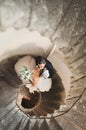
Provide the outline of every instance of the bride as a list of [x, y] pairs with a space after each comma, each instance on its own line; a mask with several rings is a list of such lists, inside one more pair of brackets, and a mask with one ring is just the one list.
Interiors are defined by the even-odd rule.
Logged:
[[[17, 73], [20, 77], [21, 80], [22, 78], [23, 83], [27, 84], [25, 85], [28, 89], [29, 87], [30, 92], [33, 92], [38, 90], [42, 92], [45, 91], [49, 91], [49, 90], [51, 87], [51, 72], [53, 72], [53, 70], [51, 69], [53, 69], [51, 64], [49, 64], [50, 62], [47, 64], [46, 58], [45, 60], [43, 57], [39, 56], [34, 60], [34, 58], [30, 56], [26, 56], [22, 58], [16, 63], [15, 68], [15, 69]], [[27, 61], [29, 61], [29, 65], [28, 63]], [[47, 83], [47, 87], [45, 87], [46, 85]]]

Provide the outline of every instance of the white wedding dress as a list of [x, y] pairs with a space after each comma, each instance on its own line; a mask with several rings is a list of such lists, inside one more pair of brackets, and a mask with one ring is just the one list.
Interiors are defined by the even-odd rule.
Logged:
[[[37, 85], [38, 86], [33, 87], [32, 84], [28, 84], [28, 80], [25, 80], [20, 78], [27, 88], [29, 88], [29, 91], [33, 93], [34, 91], [38, 91], [42, 92], [49, 91], [51, 88], [52, 82], [51, 78], [49, 78], [45, 79], [44, 77], [40, 77], [39, 81]], [[26, 56], [24, 57], [19, 59], [15, 65], [15, 70], [18, 76], [20, 75], [20, 72], [24, 66], [27, 67], [28, 70], [33, 70], [35, 68], [36, 64], [35, 63], [35, 59], [31, 56]]]

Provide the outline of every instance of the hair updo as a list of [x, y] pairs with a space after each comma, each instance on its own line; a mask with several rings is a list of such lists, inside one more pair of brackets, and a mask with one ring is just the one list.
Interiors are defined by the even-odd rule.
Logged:
[[40, 64], [46, 64], [46, 60], [41, 56], [38, 56], [36, 59], [36, 63], [37, 65]]

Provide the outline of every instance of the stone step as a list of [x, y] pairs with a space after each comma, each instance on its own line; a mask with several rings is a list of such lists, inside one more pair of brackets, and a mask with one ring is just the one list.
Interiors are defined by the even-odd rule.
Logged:
[[70, 97], [76, 97], [81, 95], [84, 89], [83, 87], [78, 87], [80, 88], [71, 88], [69, 93], [70, 95]]
[[[54, 102], [56, 100], [57, 101], [61, 101], [64, 97], [65, 99], [65, 91], [63, 90], [61, 90], [60, 86], [57, 87], [56, 85], [56, 88], [51, 87], [53, 88], [47, 93], [46, 92], [41, 94], [42, 95], [42, 99], [45, 100], [51, 100], [52, 99], [53, 100], [54, 98]], [[58, 91], [58, 89], [59, 89], [59, 90]]]
[[22, 130], [29, 130], [30, 120], [28, 119], [26, 123], [25, 122], [23, 126], [21, 123], [22, 128], [21, 126], [21, 129], [18, 129], [20, 130], [24, 129]]
[[[81, 129], [85, 129], [84, 127], [85, 127], [85, 123], [84, 123], [86, 119], [86, 116], [83, 116], [86, 115], [86, 105], [85, 105], [86, 103], [85, 103], [86, 102], [86, 90], [82, 96], [82, 98], [74, 105], [73, 109], [75, 112], [78, 113], [77, 121], [81, 119], [81, 121], [79, 122], [78, 124], [76, 123], [78, 126], [80, 122], [82, 121], [83, 122], [82, 124], [84, 125], [79, 127], [81, 127]], [[69, 106], [71, 106], [75, 102], [74, 100], [77, 100], [77, 98], [76, 99], [72, 99], [72, 100], [67, 101], [66, 105], [67, 105], [66, 110], [68, 109]], [[74, 114], [74, 116], [71, 114], [71, 111], [69, 115], [71, 115], [71, 117], [74, 117], [76, 114]], [[69, 119], [68, 115], [66, 118], [68, 118]], [[72, 119], [72, 121], [75, 119]], [[84, 119], [84, 121], [82, 119]], [[82, 104], [80, 105], [80, 104]], [[79, 119], [79, 118], [81, 118]], [[75, 123], [75, 122], [74, 123]]]
[[56, 120], [62, 128], [64, 130], [83, 130], [73, 122], [67, 117], [63, 116], [59, 116], [61, 117], [57, 117], [55, 118]]
[[[70, 56], [72, 57], [69, 57], [68, 61], [70, 62], [68, 63], [71, 63], [77, 60], [77, 59], [81, 59], [85, 53], [85, 49], [84, 51], [85, 47], [85, 38], [83, 43], [83, 41], [81, 41], [81, 44], [76, 44], [78, 45], [74, 46], [72, 51], [74, 51], [72, 53], [74, 54]], [[82, 44], [83, 44], [83, 45], [82, 46]]]
[[25, 116], [20, 115], [17, 113], [18, 114], [14, 117], [13, 118], [11, 122], [9, 121], [8, 125], [3, 129], [5, 130], [7, 128], [9, 130], [16, 130], [17, 129], [18, 130], [24, 117]]
[[73, 67], [75, 69], [78, 69], [78, 67], [82, 66], [84, 61], [85, 61], [85, 57], [81, 57], [83, 58], [79, 59], [71, 64], [69, 64], [70, 67], [73, 71]]
[[5, 81], [10, 85], [14, 87], [18, 87], [18, 84], [22, 83], [21, 82], [17, 76], [15, 71], [14, 70], [14, 66], [15, 62], [13, 61], [15, 58], [16, 57], [12, 58], [1, 62], [3, 63], [0, 64], [1, 69], [0, 70], [3, 76]]
[[[11, 102], [16, 96], [16, 89], [9, 85], [5, 82], [4, 81], [0, 81], [0, 90], [1, 88], [0, 93], [0, 107], [4, 107], [4, 103], [5, 105]], [[3, 86], [4, 86], [4, 87], [3, 88]]]
[[73, 82], [73, 83], [71, 87], [74, 88], [78, 88], [83, 86], [84, 89], [86, 87], [85, 82], [86, 84], [86, 77], [84, 77], [78, 80], [79, 81]]
[[39, 116], [43, 115], [42, 112], [41, 112], [36, 109], [33, 110], [35, 111], [33, 111], [35, 116], [37, 117], [41, 117]]
[[0, 119], [1, 119], [7, 115], [12, 111], [14, 111], [15, 108], [19, 109], [16, 107], [15, 100], [13, 100], [10, 102], [11, 103], [7, 105], [0, 109]]
[[6, 71], [2, 72], [4, 75], [4, 80], [7, 84], [12, 86], [13, 87], [17, 87], [18, 86], [16, 81], [14, 79], [15, 74], [13, 77], [13, 74], [10, 73], [10, 70], [4, 70]]
[[[69, 100], [66, 100], [66, 103], [63, 105], [61, 105], [59, 110], [61, 112], [61, 111], [67, 111], [68, 109], [70, 109], [70, 108], [73, 109], [73, 108], [77, 110], [77, 107], [79, 107], [79, 106], [77, 106], [78, 103], [81, 102], [81, 100], [80, 101], [77, 101], [78, 100], [78, 98], [73, 98]], [[84, 103], [83, 106], [85, 107]], [[77, 101], [77, 102], [76, 101]], [[82, 101], [83, 102], [83, 101]], [[72, 108], [71, 107], [72, 107]], [[84, 111], [84, 110], [83, 111]], [[80, 112], [81, 112], [81, 111]]]
[[49, 112], [49, 114], [54, 112], [54, 109], [50, 107], [46, 106], [42, 104], [41, 103], [42, 110], [43, 110], [48, 114]]
[[44, 119], [39, 129], [40, 130], [50, 130], [50, 128], [45, 119]]
[[55, 118], [52, 117], [49, 121], [48, 123], [50, 130], [63, 130], [61, 126], [59, 125]]
[[34, 125], [31, 129], [32, 130], [39, 130], [39, 123], [36, 119], [36, 121]]
[[13, 117], [14, 117], [18, 114], [19, 110], [14, 110], [16, 109], [13, 110], [8, 114], [1, 119], [1, 125], [2, 123], [3, 127], [6, 127], [9, 123], [10, 122], [12, 121]]
[[11, 130], [11, 129], [14, 130], [15, 130], [15, 128], [21, 121], [24, 115], [20, 112], [19, 111], [15, 112], [13, 115], [12, 113], [10, 117], [8, 114], [8, 116], [4, 118], [1, 122], [2, 124], [3, 130], [7, 129], [7, 128]]
[[[69, 100], [67, 99], [65, 105], [62, 105], [63, 107], [60, 109], [64, 111], [64, 110], [68, 110], [71, 107], [76, 110], [81, 112], [81, 113], [85, 113], [85, 108], [86, 108], [86, 105], [85, 105], [86, 103], [85, 102], [86, 102], [86, 98], [85, 98], [86, 92], [83, 93], [82, 97], [79, 99], [79, 97], [77, 97], [77, 94], [75, 95], [75, 98], [74, 98], [73, 97], [71, 98], [71, 97], [69, 97]], [[82, 94], [82, 93], [79, 93]], [[73, 105], [73, 104], [75, 104]], [[79, 100], [78, 99], [79, 99]], [[77, 101], [77, 102], [76, 102]], [[76, 103], [75, 102], [76, 102]], [[72, 107], [73, 106], [73, 107]]]
[[[77, 110], [76, 106], [74, 106], [74, 108], [72, 109], [74, 111], [81, 114], [83, 116], [85, 115], [86, 116], [86, 113], [82, 111]], [[84, 108], [84, 111], [85, 111], [85, 108]], [[84, 107], [86, 107], [84, 106]]]
[[83, 113], [84, 114], [86, 114], [86, 100], [82, 100], [82, 99], [75, 105], [75, 109]]
[[61, 102], [57, 101], [45, 101], [47, 102], [43, 102], [43, 105], [50, 107], [54, 109], [59, 109]]
[[18, 126], [17, 129], [14, 130], [28, 130], [29, 128], [30, 123], [30, 119], [27, 117], [23, 117], [22, 121], [21, 122]]
[[65, 115], [66, 117], [67, 118], [71, 120], [73, 122], [84, 130], [86, 130], [86, 113], [85, 115], [83, 114], [82, 116], [82, 113], [72, 110]]
[[38, 113], [38, 116], [43, 115], [43, 116], [47, 116], [47, 112], [45, 111], [41, 105], [36, 108], [34, 108], [34, 113]]
[[[7, 70], [10, 72], [11, 75], [15, 75], [12, 77], [15, 82], [17, 85], [22, 83], [18, 76], [17, 75], [14, 69], [14, 66], [17, 61], [19, 58], [18, 56], [14, 56], [13, 58], [9, 58], [8, 61], [9, 62]], [[11, 71], [9, 71], [9, 70], [10, 70]], [[16, 85], [16, 87], [17, 87], [17, 86]]]
[[62, 98], [65, 97], [63, 93], [63, 97], [62, 95], [62, 94], [59, 93], [53, 94], [53, 92], [51, 96], [50, 94], [47, 98], [46, 96], [46, 102], [49, 101], [54, 102], [52, 101], [56, 101], [60, 103], [58, 104], [63, 104], [65, 100], [66, 99]]
[[28, 129], [26, 130], [30, 130], [33, 129], [35, 124], [36, 124], [37, 120], [38, 119], [30, 119], [30, 120], [29, 124], [28, 123], [27, 126], [29, 125], [29, 127], [27, 127]]

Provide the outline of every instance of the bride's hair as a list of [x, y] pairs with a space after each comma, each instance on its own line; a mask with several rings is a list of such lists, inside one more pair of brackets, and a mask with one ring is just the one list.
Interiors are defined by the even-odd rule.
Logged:
[[41, 64], [46, 64], [46, 60], [41, 56], [38, 56], [36, 59], [36, 65]]

